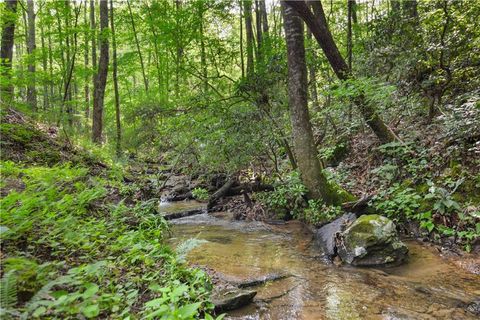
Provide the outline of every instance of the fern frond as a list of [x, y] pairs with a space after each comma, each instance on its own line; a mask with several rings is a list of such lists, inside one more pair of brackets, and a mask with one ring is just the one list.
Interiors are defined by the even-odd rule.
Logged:
[[62, 276], [58, 278], [51, 281], [46, 284], [27, 302], [25, 306], [26, 310], [22, 315], [21, 319], [28, 319], [29, 314], [34, 311], [38, 307], [40, 306], [43, 300], [47, 300], [51, 298], [49, 294], [52, 288], [55, 286], [67, 283], [73, 279], [69, 276]]
[[14, 307], [17, 302], [17, 276], [14, 269], [4, 274], [4, 275], [0, 280], [0, 307], [3, 309], [10, 309]]

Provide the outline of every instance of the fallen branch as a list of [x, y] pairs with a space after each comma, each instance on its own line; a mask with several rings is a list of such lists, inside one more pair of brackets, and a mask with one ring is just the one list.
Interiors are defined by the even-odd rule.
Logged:
[[214, 205], [218, 202], [219, 199], [227, 195], [228, 192], [236, 182], [237, 180], [236, 176], [231, 176], [223, 186], [219, 189], [210, 197], [208, 202], [207, 209], [208, 210], [212, 209]]
[[369, 203], [371, 199], [372, 199], [374, 195], [369, 195], [362, 197], [360, 200], [343, 203], [341, 206], [343, 211], [355, 213], [357, 216], [362, 214], [366, 212], [369, 206]]

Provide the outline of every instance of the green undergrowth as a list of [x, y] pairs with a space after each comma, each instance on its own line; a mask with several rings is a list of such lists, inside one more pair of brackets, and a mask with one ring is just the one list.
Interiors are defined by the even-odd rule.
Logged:
[[[260, 192], [255, 194], [255, 199], [259, 201], [274, 216], [281, 219], [290, 219], [292, 218], [301, 220], [315, 226], [320, 226], [334, 219], [342, 213], [341, 208], [337, 206], [326, 205], [322, 200], [306, 199], [307, 189], [302, 183], [298, 172], [294, 171], [288, 174], [281, 180], [274, 183], [275, 189], [270, 192]], [[354, 197], [335, 183], [333, 184], [340, 197], [345, 200], [341, 202], [353, 201]]]
[[480, 238], [480, 174], [475, 172], [475, 168], [479, 165], [478, 160], [476, 165], [469, 167], [451, 160], [447, 166], [441, 167], [444, 155], [434, 158], [428, 155], [426, 150], [412, 144], [392, 143], [380, 147], [379, 151], [384, 155], [384, 163], [373, 171], [375, 183], [379, 186], [378, 191], [371, 203], [376, 211], [393, 219], [401, 225], [405, 225], [412, 221], [418, 224], [423, 235], [439, 241], [446, 238], [450, 238], [457, 244], [461, 245], [469, 252], [472, 248], [472, 244]]
[[208, 301], [212, 283], [202, 270], [187, 267], [179, 256], [166, 245], [165, 241], [169, 231], [169, 224], [160, 216], [154, 214], [155, 201], [141, 202], [131, 206], [126, 206], [119, 195], [115, 196], [114, 189], [122, 184], [118, 170], [100, 177], [89, 174], [89, 168], [65, 164], [51, 167], [39, 166], [22, 166], [10, 161], [1, 161], [2, 182], [0, 186], [2, 193], [0, 218], [1, 246], [1, 305], [0, 314], [2, 319], [17, 318], [79, 319], [84, 318], [137, 319], [176, 319], [213, 318], [207, 314], [214, 306]]

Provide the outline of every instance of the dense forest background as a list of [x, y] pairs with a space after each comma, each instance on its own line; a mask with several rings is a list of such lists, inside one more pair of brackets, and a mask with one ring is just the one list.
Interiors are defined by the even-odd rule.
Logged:
[[[1, 61], [2, 153], [3, 175], [32, 179], [34, 184], [51, 179], [21, 164], [40, 165], [47, 167], [70, 161], [86, 163], [45, 149], [53, 138], [94, 158], [98, 170], [109, 165], [108, 179], [119, 179], [114, 186], [121, 189], [121, 179], [135, 163], [155, 163], [164, 168], [207, 181], [213, 176], [224, 175], [226, 185], [232, 177], [243, 183], [270, 185], [246, 197], [241, 218], [296, 218], [318, 226], [332, 219], [358, 201], [396, 221], [406, 230], [414, 227], [424, 239], [454, 244], [470, 252], [479, 246], [480, 225], [480, 2], [441, 0], [427, 1], [401, 0], [285, 1], [176, 0], [154, 1], [56, 1], [10, 0], [0, 3], [2, 31]], [[1, 220], [10, 229], [23, 218], [10, 194], [2, 204], [9, 213]], [[75, 167], [55, 167], [51, 173], [59, 180], [88, 174]], [[74, 191], [84, 195], [82, 215], [89, 202], [106, 195], [105, 191], [88, 194], [88, 183]], [[214, 192], [206, 182], [194, 189], [193, 196], [205, 201]], [[81, 312], [94, 316], [106, 310], [105, 304]], [[14, 229], [40, 241], [29, 226]], [[127, 313], [151, 310], [132, 302]], [[198, 290], [197, 274], [183, 276]], [[40, 139], [27, 128], [37, 128], [47, 135]], [[156, 189], [166, 186], [160, 176], [154, 176]], [[36, 305], [27, 312], [45, 312]], [[26, 286], [24, 291], [32, 293], [39, 289]], [[39, 189], [27, 189], [29, 198]], [[22, 237], [11, 236], [16, 246]], [[78, 268], [71, 278], [86, 271]], [[33, 140], [38, 145], [28, 151]]]

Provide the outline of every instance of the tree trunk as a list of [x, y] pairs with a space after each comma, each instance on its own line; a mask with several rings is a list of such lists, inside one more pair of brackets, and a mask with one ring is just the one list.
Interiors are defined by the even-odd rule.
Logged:
[[61, 49], [60, 56], [61, 63], [62, 81], [59, 85], [58, 94], [59, 92], [59, 100], [61, 104], [60, 111], [60, 116], [57, 122], [58, 125], [63, 115], [63, 111], [64, 113], [63, 106], [64, 98], [63, 91], [66, 86], [66, 82], [68, 70], [67, 62], [65, 60], [65, 53], [63, 40], [64, 36], [62, 24], [62, 19], [61, 14], [62, 10], [58, 6], [62, 4], [62, 2], [58, 2], [60, 3], [56, 3], [55, 13], [57, 20], [57, 28], [59, 44]]
[[282, 2], [284, 17], [284, 25], [287, 48], [288, 78], [288, 82], [289, 104], [295, 153], [298, 167], [301, 175], [302, 181], [308, 189], [308, 197], [314, 199], [321, 199], [329, 204], [337, 204], [341, 203], [341, 199], [335, 190], [328, 182], [324, 175], [318, 158], [309, 117], [307, 101], [307, 73], [302, 20], [291, 6], [287, 6]]
[[[316, 39], [322, 49], [335, 73], [340, 80], [346, 80], [352, 77], [349, 67], [341, 55], [337, 47], [329, 30], [323, 9], [320, 1], [312, 2], [313, 14], [304, 1], [300, 1], [286, 0], [285, 3], [296, 11], [307, 25]], [[382, 119], [371, 105], [368, 104], [363, 94], [361, 94], [354, 98], [354, 101], [360, 110], [366, 122], [370, 127], [382, 143], [388, 143], [397, 140], [395, 135], [385, 124]]]
[[260, 8], [260, 2], [262, 1], [256, 0], [255, 1], [255, 18], [256, 26], [257, 54], [257, 63], [263, 64], [262, 63], [262, 55], [263, 57], [262, 50], [263, 50], [262, 45], [263, 40], [262, 29], [262, 18]]
[[116, 126], [116, 151], [117, 157], [121, 157], [121, 132], [120, 111], [120, 107], [119, 92], [117, 74], [117, 56], [116, 41], [115, 30], [114, 15], [113, 0], [110, 0], [110, 20], [111, 24], [112, 44], [112, 54], [113, 52], [112, 59], [113, 77], [115, 100], [115, 104]]
[[[48, 71], [47, 72], [48, 68], [47, 56], [44, 32], [44, 28], [43, 24], [40, 24], [41, 37], [41, 41], [42, 63], [42, 68], [44, 75], [46, 75]], [[48, 86], [47, 82], [43, 79], [43, 110], [45, 111], [47, 108], [49, 104], [49, 97]]]
[[[74, 29], [73, 40], [73, 51], [71, 57], [68, 49], [67, 54], [67, 69], [64, 76], [64, 93], [61, 106], [62, 111], [68, 100], [67, 108], [68, 116], [68, 122], [69, 126], [73, 126], [73, 110], [72, 99], [76, 93], [77, 89], [75, 88], [76, 84], [73, 79], [75, 63], [76, 59], [77, 48], [78, 20], [80, 13], [81, 6], [75, 9]], [[70, 9], [67, 10], [68, 14], [68, 20], [70, 17]], [[65, 5], [69, 6], [68, 1]], [[74, 83], [72, 86], [72, 82]]]
[[104, 98], [107, 76], [108, 71], [109, 55], [108, 30], [108, 4], [107, 0], [100, 0], [100, 28], [101, 32], [99, 36], [100, 53], [98, 69], [98, 73], [94, 85], [93, 121], [92, 132], [92, 140], [94, 143], [101, 144], [102, 140], [103, 118]]
[[204, 8], [201, 8], [202, 11], [200, 15], [200, 27], [199, 25], [200, 30], [201, 60], [201, 64], [203, 83], [203, 87], [204, 93], [208, 93], [209, 89], [208, 82], [208, 76], [207, 61], [205, 43], [204, 16], [205, 12]]
[[352, 34], [352, 25], [354, 5], [354, 0], [347, 0], [347, 51], [347, 55], [348, 67], [350, 71], [351, 73], [352, 71], [352, 49], [353, 45]]
[[264, 36], [264, 37], [268, 35], [269, 29], [268, 23], [268, 19], [266, 7], [266, 1], [264, 1], [260, 0], [260, 9], [262, 24], [262, 29]]
[[[400, 15], [400, 0], [390, 0], [391, 12], [391, 14], [397, 17]], [[368, 9], [367, 10], [368, 12]]]
[[71, 28], [70, 24], [71, 16], [70, 4], [70, 0], [66, 0], [65, 2], [66, 13], [67, 13], [65, 21], [66, 31], [66, 68], [65, 85], [66, 99], [63, 100], [63, 103], [66, 103], [66, 109], [68, 120], [68, 125], [71, 127], [73, 124], [73, 111], [72, 98], [73, 98], [71, 81], [73, 76], [73, 69], [75, 61], [71, 56], [71, 41], [70, 32]]
[[[95, 84], [98, 70], [97, 69], [97, 57], [96, 40], [97, 42], [96, 36], [97, 32], [95, 15], [95, 0], [90, 0], [90, 23], [92, 42], [91, 52], [92, 60], [92, 71], [93, 69], [92, 82], [94, 87], [93, 90], [94, 92], [95, 90]], [[88, 119], [90, 116], [90, 109], [91, 108], [87, 107], [88, 113]], [[93, 92], [93, 96], [94, 95], [96, 94]]]
[[2, 81], [0, 85], [1, 98], [1, 102], [8, 105], [13, 99], [13, 85], [11, 82], [12, 74], [11, 74], [13, 54], [14, 37], [17, 9], [17, 0], [7, 0], [5, 6], [2, 18], [2, 32], [1, 41], [0, 60], [2, 68]]
[[[88, 123], [90, 116], [90, 88], [88, 78], [88, 73], [86, 73], [85, 78], [84, 88], [85, 114], [86, 122], [88, 125]], [[88, 31], [87, 28], [84, 34], [84, 47], [85, 45], [84, 54], [84, 64], [85, 70], [88, 70], [89, 62], [89, 38]], [[84, 7], [84, 19], [85, 29], [88, 25], [87, 4], [87, 0], [85, 0]]]
[[28, 0], [27, 3], [28, 30], [27, 48], [28, 56], [28, 66], [29, 78], [27, 90], [27, 103], [33, 111], [37, 111], [37, 102], [36, 83], [35, 78], [36, 74], [35, 55], [36, 44], [35, 29], [35, 19], [36, 15], [34, 9], [34, 0]]
[[243, 12], [242, 8], [243, 8], [242, 0], [240, 0], [239, 11], [240, 9], [240, 19], [239, 23], [240, 31], [240, 52], [241, 66], [241, 70], [242, 80], [245, 76], [245, 69], [244, 58], [243, 39]]
[[153, 42], [155, 53], [155, 63], [157, 71], [157, 77], [158, 87], [162, 97], [166, 97], [167, 96], [166, 92], [167, 90], [164, 81], [162, 80], [164, 76], [162, 70], [160, 66], [160, 62], [161, 56], [158, 44], [158, 36], [156, 31], [155, 28], [154, 22], [150, 7], [149, 8], [147, 4], [147, 13], [150, 21], [148, 24], [150, 28], [150, 30], [153, 36]]
[[254, 39], [252, 21], [252, 4], [251, 0], [246, 0], [243, 2], [244, 6], [245, 28], [246, 32], [247, 50], [247, 65], [246, 69], [247, 77], [253, 76], [254, 71], [254, 55], [253, 57], [254, 49], [254, 45], [253, 43]]
[[147, 93], [149, 89], [149, 88], [145, 70], [143, 56], [141, 51], [137, 33], [136, 31], [136, 27], [133, 15], [131, 8], [130, 2], [131, 1], [127, 0], [128, 9], [129, 11], [130, 21], [132, 26], [132, 30], [133, 32], [138, 54], [139, 56], [141, 67], [142, 74], [144, 82], [145, 90]]
[[54, 77], [53, 72], [53, 56], [52, 41], [50, 23], [47, 27], [48, 31], [48, 54], [49, 72], [50, 80], [49, 78], [50, 92], [50, 100], [54, 102], [56, 100], [55, 93], [54, 79], [52, 78]]
[[182, 4], [182, 0], [175, 0], [176, 12], [175, 22], [176, 24], [176, 28], [175, 33], [176, 31], [175, 43], [176, 47], [175, 70], [175, 101], [176, 105], [178, 105], [180, 94], [180, 65], [182, 60], [183, 54], [183, 50], [182, 45], [180, 40], [181, 34], [180, 30], [181, 28], [179, 16]]
[[[320, 111], [320, 105], [318, 100], [318, 96], [316, 78], [316, 71], [315, 66], [313, 62], [317, 60], [317, 57], [315, 52], [312, 47], [311, 51], [312, 59], [312, 63], [310, 63], [308, 67], [309, 75], [309, 84], [311, 96], [311, 100], [313, 101], [313, 109], [316, 113]], [[312, 35], [309, 29], [307, 29], [307, 37], [310, 41], [312, 39]]]
[[410, 0], [406, 1], [404, 0], [403, 3], [403, 9], [402, 7], [404, 17], [413, 19], [413, 21], [415, 21], [419, 18], [418, 17], [417, 0]]

